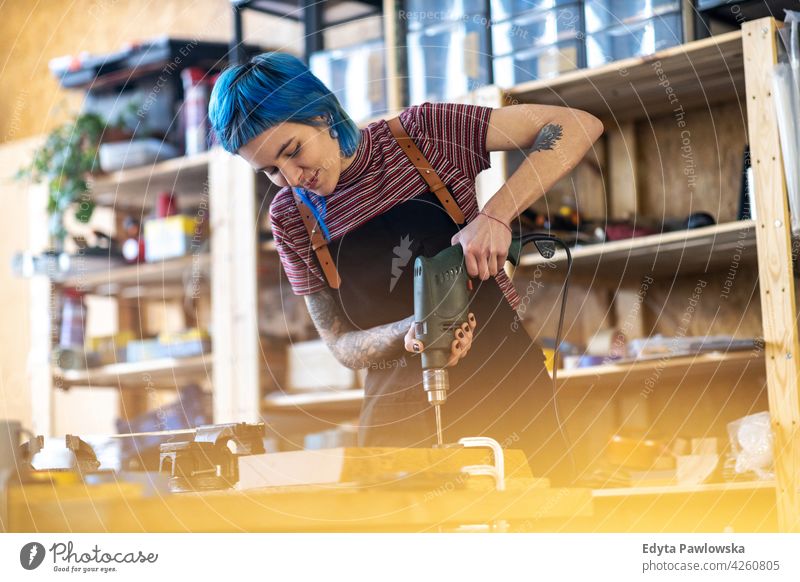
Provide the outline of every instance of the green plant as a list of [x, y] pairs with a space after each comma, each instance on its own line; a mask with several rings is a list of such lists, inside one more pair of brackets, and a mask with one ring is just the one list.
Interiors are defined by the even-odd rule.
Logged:
[[18, 172], [17, 178], [28, 178], [48, 184], [49, 192], [47, 209], [50, 217], [49, 229], [53, 245], [60, 248], [67, 233], [63, 224], [63, 215], [74, 203], [79, 202], [75, 215], [80, 222], [88, 222], [94, 210], [94, 204], [89, 195], [88, 176], [98, 168], [98, 158], [97, 154], [101, 139], [106, 129], [106, 122], [99, 116], [90, 112], [79, 115], [73, 120], [57, 128], [48, 135], [43, 145], [35, 152], [31, 164]]

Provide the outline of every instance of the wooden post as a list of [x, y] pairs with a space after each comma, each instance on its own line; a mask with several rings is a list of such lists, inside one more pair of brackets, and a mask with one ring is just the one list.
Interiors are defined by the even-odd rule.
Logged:
[[404, 86], [406, 57], [405, 22], [400, 21], [400, 16], [398, 10], [398, 4], [402, 5], [396, 0], [383, 0], [384, 43], [386, 59], [387, 103], [387, 111], [391, 113], [398, 112], [403, 108], [405, 100], [404, 96], [405, 90]]
[[777, 28], [774, 18], [765, 18], [743, 24], [743, 30], [749, 137], [755, 181], [756, 207], [758, 219], [756, 228], [763, 331], [764, 335], [769, 406], [775, 442], [775, 466], [777, 485], [777, 504], [779, 529], [786, 532], [800, 532], [800, 443], [798, 432], [800, 420], [800, 405], [798, 397], [798, 378], [800, 374], [800, 342], [798, 336], [796, 303], [792, 265], [789, 210], [782, 161], [772, 83], [773, 67], [777, 60]]
[[213, 374], [213, 422], [255, 422], [260, 418], [259, 347], [257, 308], [257, 239], [256, 176], [244, 160], [218, 149], [211, 154], [209, 170], [209, 210], [212, 236], [211, 247]]
[[[54, 385], [51, 369], [51, 356], [53, 347], [57, 341], [58, 333], [53, 324], [58, 319], [56, 311], [59, 307], [57, 302], [52, 283], [48, 277], [36, 276], [30, 280], [30, 352], [28, 359], [32, 421], [31, 430], [36, 434], [48, 437], [53, 435], [53, 393]], [[49, 246], [47, 205], [48, 189], [47, 184], [31, 185], [28, 191], [28, 219], [29, 225], [28, 248], [33, 252], [45, 251]]]

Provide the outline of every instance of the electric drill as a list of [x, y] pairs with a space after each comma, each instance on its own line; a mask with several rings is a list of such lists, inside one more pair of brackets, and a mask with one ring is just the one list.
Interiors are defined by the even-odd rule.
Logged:
[[[451, 353], [451, 344], [454, 339], [454, 332], [467, 321], [469, 304], [472, 286], [465, 264], [462, 246], [457, 244], [442, 251], [432, 258], [416, 257], [414, 268], [415, 336], [425, 345], [421, 357], [423, 375], [423, 386], [430, 404], [434, 406], [435, 413], [438, 445], [442, 445], [441, 405], [446, 401], [449, 384], [447, 366]], [[551, 245], [555, 239], [548, 235], [533, 234], [513, 237], [507, 258], [514, 266], [518, 264], [522, 248], [527, 242], [535, 242], [540, 253], [546, 258], [551, 258], [556, 250]]]

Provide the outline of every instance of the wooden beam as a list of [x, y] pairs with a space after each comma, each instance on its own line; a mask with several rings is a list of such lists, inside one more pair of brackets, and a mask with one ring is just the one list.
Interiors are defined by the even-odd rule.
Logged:
[[792, 266], [790, 222], [786, 185], [783, 170], [774, 98], [772, 92], [772, 71], [777, 59], [777, 30], [775, 19], [766, 18], [743, 24], [743, 34], [750, 148], [755, 179], [756, 205], [758, 219], [756, 228], [763, 331], [764, 335], [769, 405], [775, 444], [775, 463], [779, 528], [783, 531], [800, 533], [800, 436], [797, 431], [800, 420], [800, 401], [798, 397], [798, 378], [800, 374], [800, 340], [798, 335], [794, 280]]
[[399, 19], [398, 0], [383, 0], [383, 13], [384, 43], [386, 59], [387, 97], [387, 111], [392, 112], [397, 112], [401, 110], [405, 103], [404, 95], [405, 59], [406, 44], [403, 32], [406, 26]]
[[257, 239], [256, 176], [244, 160], [218, 149], [211, 156], [209, 171], [209, 209], [212, 237], [211, 252], [212, 296], [212, 348], [214, 352], [213, 385], [213, 422], [254, 422], [260, 419], [259, 346], [257, 308]]

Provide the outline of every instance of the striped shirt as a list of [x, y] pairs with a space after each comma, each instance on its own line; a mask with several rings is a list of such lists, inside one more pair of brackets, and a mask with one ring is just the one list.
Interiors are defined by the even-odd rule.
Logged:
[[[428, 192], [428, 186], [396, 142], [386, 122], [381, 120], [361, 130], [361, 139], [352, 162], [341, 175], [335, 190], [326, 199], [326, 222], [332, 242], [393, 207]], [[403, 126], [451, 192], [469, 223], [477, 217], [478, 207], [475, 189], [475, 177], [490, 166], [486, 140], [491, 108], [461, 104], [424, 104], [406, 109], [399, 115]], [[275, 197], [270, 206], [270, 217], [274, 236], [281, 263], [296, 295], [307, 295], [329, 287], [311, 247], [310, 239], [297, 209], [290, 188], [283, 188]], [[515, 308], [520, 298], [505, 273], [501, 271], [496, 278], [509, 303]]]

